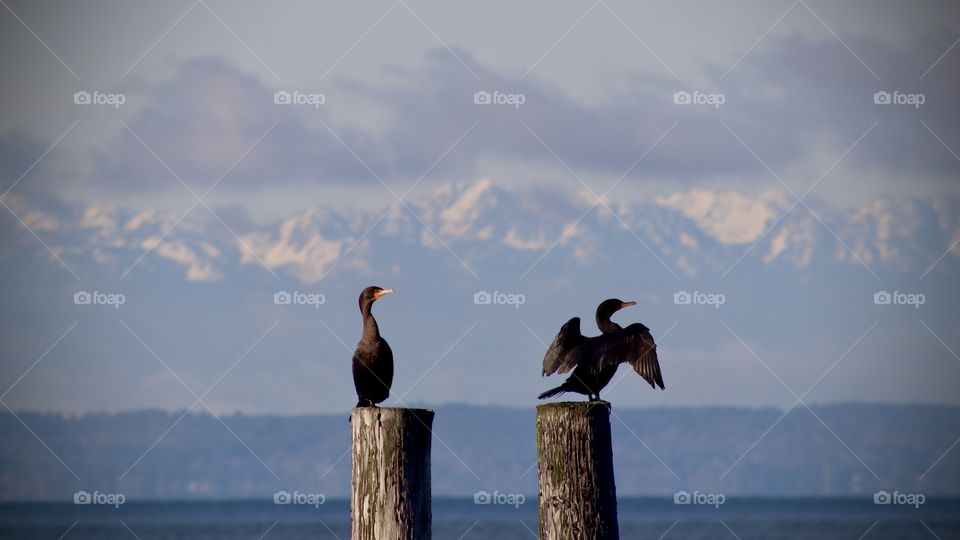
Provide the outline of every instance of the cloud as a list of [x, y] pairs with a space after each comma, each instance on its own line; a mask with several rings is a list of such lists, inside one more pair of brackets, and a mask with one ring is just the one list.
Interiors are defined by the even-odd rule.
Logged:
[[[720, 68], [713, 68], [714, 88], [697, 88], [660, 75], [634, 75], [628, 91], [614, 90], [589, 101], [572, 96], [553, 83], [532, 76], [522, 80], [476, 61], [467, 50], [456, 51], [479, 74], [479, 82], [445, 49], [431, 50], [420, 68], [387, 67], [377, 84], [343, 80], [329, 84], [350, 94], [350, 103], [337, 103], [333, 97], [320, 107], [274, 104], [275, 88], [219, 59], [185, 60], [167, 79], [134, 81], [123, 89], [138, 106], [127, 121], [129, 128], [196, 192], [201, 192], [229, 170], [218, 190], [253, 191], [287, 186], [312, 187], [376, 185], [372, 171], [382, 178], [417, 177], [430, 169], [431, 179], [485, 176], [492, 165], [505, 172], [559, 170], [571, 180], [557, 160], [558, 156], [583, 178], [618, 177], [676, 122], [676, 127], [631, 171], [634, 178], [660, 179], [689, 186], [711, 186], [775, 181], [751, 151], [791, 184], [801, 175], [800, 187], [806, 187], [876, 120], [880, 124], [843, 161], [859, 174], [911, 175], [913, 181], [927, 184], [956, 172], [956, 160], [919, 121], [923, 120], [949, 146], [960, 147], [959, 63], [948, 56], [920, 82], [917, 66], [930, 64], [942, 50], [939, 37], [903, 43], [899, 48], [863, 37], [849, 38], [849, 46], [868, 55], [870, 65], [883, 76], [879, 82], [837, 41], [772, 36], [720, 80]], [[94, 171], [83, 182], [121, 193], [186, 192], [159, 161], [124, 129], [118, 135], [96, 153]], [[724, 93], [726, 102], [719, 108], [675, 105], [671, 97], [678, 90]], [[0, 140], [0, 160], [25, 168], [40, 153], [18, 141]], [[875, 91], [924, 92], [923, 107], [873, 104]], [[477, 91], [524, 95], [521, 106], [473, 103]], [[54, 195], [58, 182], [43, 182], [44, 189]]]
[[[847, 44], [865, 58], [869, 70], [837, 40], [811, 41], [795, 36], [772, 40], [765, 47], [753, 52], [725, 79], [722, 90], [727, 93], [728, 103], [722, 109], [734, 117], [726, 121], [776, 171], [782, 174], [788, 163], [815, 156], [814, 151], [824, 147], [817, 176], [824, 170], [876, 120], [878, 125], [847, 158], [857, 169], [868, 171], [891, 171], [897, 174], [908, 174], [922, 182], [930, 180], [925, 176], [949, 173], [956, 170], [956, 162], [920, 121], [925, 121], [946, 141], [960, 144], [960, 107], [954, 97], [960, 90], [960, 64], [955, 59], [942, 61], [921, 80], [920, 76], [950, 44], [944, 36], [933, 33], [895, 47], [880, 40], [863, 37], [848, 40]], [[925, 103], [919, 107], [874, 103], [874, 94], [879, 91], [904, 94], [923, 94]]]
[[[588, 103], [567, 94], [559, 87], [533, 77], [520, 80], [477, 63], [466, 51], [457, 51], [479, 73], [479, 83], [443, 50], [428, 55], [426, 66], [419, 70], [392, 70], [397, 82], [352, 87], [392, 112], [395, 120], [382, 138], [385, 152], [396, 152], [417, 165], [401, 169], [411, 174], [452, 142], [468, 125], [480, 121], [467, 139], [446, 158], [438, 170], [468, 175], [482, 159], [528, 165], [532, 160], [559, 167], [557, 156], [585, 178], [593, 174], [617, 177], [631, 165], [675, 122], [679, 123], [633, 171], [634, 176], [659, 177], [694, 185], [725, 176], [771, 182], [770, 174], [750, 150], [780, 175], [795, 170], [818, 176], [876, 120], [879, 127], [861, 142], [848, 158], [860, 170], [927, 176], [956, 172], [956, 162], [919, 121], [926, 120], [944, 139], [960, 146], [960, 108], [953, 96], [960, 93], [960, 74], [956, 62], [943, 62], [921, 82], [915, 66], [931, 63], [943, 49], [931, 41], [913, 41], [899, 48], [868, 38], [850, 39], [852, 48], [873, 53], [870, 61], [884, 76], [879, 82], [839, 42], [790, 37], [773, 39], [748, 55], [722, 82], [720, 69], [714, 68], [715, 87], [703, 88], [652, 75], [634, 76], [629, 93], [613, 91]], [[673, 104], [673, 93], [679, 90], [722, 93], [727, 101], [719, 108]], [[921, 108], [873, 103], [875, 91], [925, 92], [927, 101]], [[478, 91], [524, 95], [522, 106], [475, 105], [472, 96]]]
[[[297, 105], [274, 104], [274, 91], [254, 77], [242, 73], [222, 60], [196, 59], [184, 62], [171, 78], [156, 83], [138, 82], [134, 90], [145, 106], [128, 124], [133, 134], [124, 130], [97, 156], [98, 168], [91, 181], [106, 183], [111, 189], [140, 191], [183, 190], [176, 178], [138, 141], [137, 136], [195, 191], [202, 192], [228, 171], [223, 188], [248, 189], [287, 184], [319, 184], [371, 178], [368, 171], [326, 129], [318, 129], [320, 121], [329, 121], [329, 115], [324, 109]], [[348, 127], [337, 127], [338, 136], [377, 167], [377, 155], [372, 137]]]

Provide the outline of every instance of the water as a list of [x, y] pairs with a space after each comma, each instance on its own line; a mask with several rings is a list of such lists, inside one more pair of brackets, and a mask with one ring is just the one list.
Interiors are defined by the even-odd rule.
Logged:
[[[723, 506], [675, 505], [670, 498], [621, 498], [618, 505], [621, 538], [712, 539], [716, 538], [821, 540], [826, 538], [905, 539], [960, 538], [960, 499], [929, 499], [918, 509], [912, 507], [875, 505], [864, 499], [792, 498], [728, 498]], [[349, 500], [329, 500], [318, 508], [301, 506], [279, 506], [266, 501], [127, 502], [119, 508], [61, 503], [0, 503], [0, 539], [132, 539], [238, 539], [349, 539]], [[491, 540], [528, 540], [537, 536], [537, 498], [529, 496], [522, 506], [474, 505], [472, 499], [434, 498], [433, 532], [436, 539]]]

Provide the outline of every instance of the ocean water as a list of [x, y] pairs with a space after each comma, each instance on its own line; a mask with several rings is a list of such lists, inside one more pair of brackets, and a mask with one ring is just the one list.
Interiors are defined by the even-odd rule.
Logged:
[[[960, 538], [960, 499], [929, 498], [922, 506], [874, 505], [871, 500], [844, 498], [728, 498], [720, 508], [702, 505], [674, 505], [671, 498], [620, 498], [618, 512], [622, 539], [811, 539], [840, 538], [859, 539], [935, 539]], [[0, 539], [186, 539], [349, 539], [349, 500], [329, 500], [319, 506], [276, 505], [266, 501], [128, 502], [118, 508], [64, 503], [0, 503]], [[435, 498], [433, 502], [433, 537], [437, 539], [470, 540], [528, 540], [537, 536], [537, 507], [535, 495], [519, 506], [474, 504], [472, 499]]]

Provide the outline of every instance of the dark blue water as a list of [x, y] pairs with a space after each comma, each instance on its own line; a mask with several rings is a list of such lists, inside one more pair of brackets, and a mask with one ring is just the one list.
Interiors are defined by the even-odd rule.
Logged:
[[[960, 538], [960, 499], [929, 499], [920, 508], [874, 505], [871, 500], [810, 498], [729, 498], [723, 506], [674, 505], [671, 498], [621, 498], [618, 505], [621, 538], [710, 539], [718, 538], [763, 539], [909, 539]], [[118, 508], [62, 503], [0, 503], [0, 539], [165, 539], [169, 540], [192, 539], [349, 539], [349, 500], [330, 500], [317, 508], [310, 506], [279, 506], [266, 501], [182, 502], [129, 502]], [[526, 540], [537, 537], [537, 499], [530, 496], [522, 506], [474, 505], [472, 499], [433, 499], [433, 532], [436, 539], [491, 540]]]

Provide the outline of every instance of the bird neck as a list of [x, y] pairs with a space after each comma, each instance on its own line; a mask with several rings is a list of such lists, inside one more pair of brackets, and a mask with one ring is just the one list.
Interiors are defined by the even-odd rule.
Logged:
[[361, 309], [363, 321], [363, 329], [362, 340], [370, 340], [378, 338], [380, 336], [377, 322], [372, 313], [372, 302], [362, 305]]
[[602, 333], [612, 333], [621, 330], [622, 328], [619, 324], [615, 323], [610, 320], [610, 315], [602, 314], [598, 314], [596, 321], [598, 327]]

